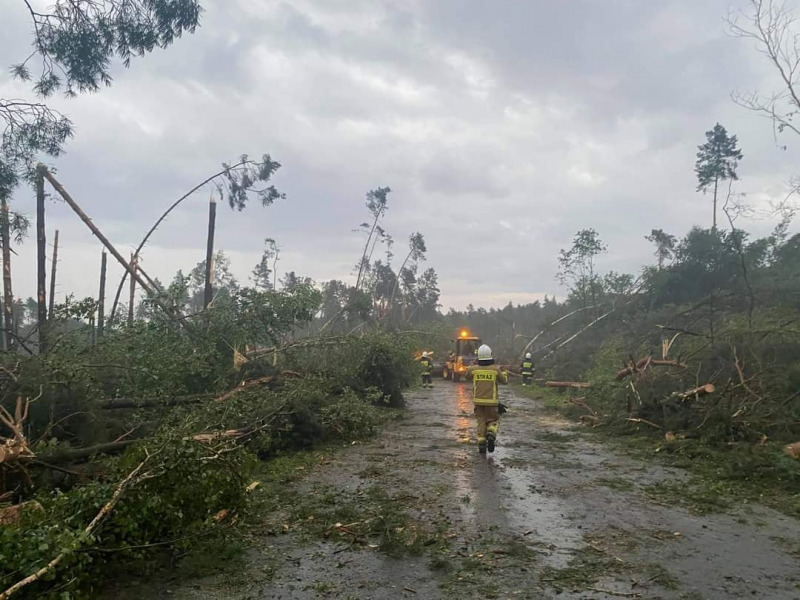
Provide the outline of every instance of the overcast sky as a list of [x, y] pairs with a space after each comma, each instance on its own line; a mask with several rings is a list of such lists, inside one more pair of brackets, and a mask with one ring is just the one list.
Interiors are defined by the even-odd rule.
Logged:
[[[695, 192], [694, 160], [704, 133], [718, 121], [739, 137], [744, 154], [738, 187], [758, 208], [783, 195], [786, 181], [796, 167], [800, 142], [787, 137], [788, 151], [777, 148], [769, 122], [732, 104], [729, 93], [779, 85], [751, 43], [727, 36], [724, 22], [731, 0], [204, 0], [203, 26], [168, 49], [134, 61], [130, 70], [116, 69], [114, 86], [96, 95], [52, 102], [73, 118], [77, 133], [65, 156], [53, 162], [65, 187], [118, 247], [128, 253], [169, 203], [239, 154], [269, 154], [284, 165], [273, 182], [288, 197], [266, 210], [255, 203], [241, 213], [219, 209], [217, 246], [231, 256], [234, 272], [243, 282], [259, 258], [265, 237], [275, 238], [284, 250], [278, 267], [320, 280], [350, 279], [363, 240], [353, 229], [365, 219], [364, 193], [378, 186], [392, 187], [386, 225], [400, 252], [410, 232], [423, 232], [429, 249], [427, 264], [439, 272], [443, 309], [523, 302], [562, 292], [555, 281], [557, 254], [580, 228], [594, 227], [610, 248], [600, 267], [633, 273], [654, 260], [644, 236], [656, 227], [681, 236], [694, 224], [711, 225], [711, 200]], [[204, 257], [208, 192], [200, 192], [158, 230], [143, 255], [147, 272], [168, 281], [178, 268], [190, 269]], [[58, 294], [96, 295], [101, 246], [63, 203], [48, 205], [48, 241], [60, 229]], [[30, 52], [30, 24], [22, 0], [6, 0], [0, 9], [0, 62], [10, 66]], [[17, 296], [33, 295], [35, 288], [35, 241], [26, 241], [13, 265]], [[0, 97], [32, 97], [27, 87], [11, 80], [5, 69], [0, 74]], [[775, 222], [763, 218], [744, 225], [758, 235], [768, 234]], [[14, 207], [34, 216], [31, 193], [19, 192]]]

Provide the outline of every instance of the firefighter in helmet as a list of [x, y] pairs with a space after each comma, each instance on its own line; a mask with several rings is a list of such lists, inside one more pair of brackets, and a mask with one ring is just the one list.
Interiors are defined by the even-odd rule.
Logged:
[[427, 351], [423, 351], [420, 361], [422, 368], [422, 388], [433, 388], [432, 380], [433, 362]]
[[535, 373], [535, 369], [531, 354], [530, 352], [527, 352], [521, 364], [522, 386], [532, 385], [532, 381]]
[[477, 364], [470, 366], [466, 374], [467, 379], [473, 381], [473, 397], [477, 427], [477, 438], [480, 453], [494, 452], [498, 429], [499, 413], [498, 384], [508, 384], [508, 374], [494, 363], [491, 347], [484, 344], [477, 351]]

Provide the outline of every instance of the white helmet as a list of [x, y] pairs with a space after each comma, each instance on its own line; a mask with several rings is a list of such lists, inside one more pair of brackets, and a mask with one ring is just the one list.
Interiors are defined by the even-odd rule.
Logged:
[[422, 357], [425, 358], [427, 358], [428, 354], [427, 351], [423, 351], [422, 353]]
[[488, 345], [484, 344], [479, 347], [477, 352], [478, 360], [488, 360], [492, 359], [492, 350]]
[[531, 353], [529, 352], [527, 353], [526, 353], [525, 357], [526, 359], [530, 359], [531, 357]]

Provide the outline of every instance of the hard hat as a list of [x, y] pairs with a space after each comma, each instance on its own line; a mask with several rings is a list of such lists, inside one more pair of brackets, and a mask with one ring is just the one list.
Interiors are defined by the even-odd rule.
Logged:
[[526, 353], [525, 357], [526, 359], [530, 359], [531, 357], [531, 353], [529, 352], [527, 353]]
[[488, 345], [484, 344], [479, 347], [477, 352], [478, 360], [488, 360], [492, 359], [492, 350]]

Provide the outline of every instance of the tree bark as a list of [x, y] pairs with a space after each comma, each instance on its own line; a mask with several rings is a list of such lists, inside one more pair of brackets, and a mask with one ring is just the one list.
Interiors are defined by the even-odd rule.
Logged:
[[97, 334], [99, 338], [102, 338], [104, 333], [105, 317], [105, 293], [106, 281], [107, 259], [107, 253], [103, 249], [101, 256], [100, 286], [99, 290], [98, 301]]
[[715, 179], [715, 183], [713, 199], [713, 214], [712, 229], [716, 230], [717, 224], [717, 205], [718, 183], [719, 178], [718, 175]]
[[[128, 325], [133, 325], [136, 288], [136, 278], [132, 277], [130, 281], [129, 303], [128, 312]], [[131, 273], [136, 273], [138, 265], [137, 264], [137, 259], [133, 253], [131, 253]]]
[[55, 293], [57, 268], [59, 236], [59, 230], [55, 230], [53, 252], [52, 257], [51, 270], [50, 293], [48, 301], [48, 315], [51, 320], [53, 317], [53, 312]]
[[545, 384], [546, 387], [555, 388], [560, 388], [583, 389], [590, 388], [592, 384], [584, 382], [567, 382], [551, 381], [547, 381]]
[[137, 398], [115, 398], [107, 400], [100, 405], [101, 409], [109, 410], [143, 408], [151, 408], [170, 407], [185, 404], [199, 403], [210, 399], [210, 394], [198, 394], [194, 395], [179, 396], [159, 398], [151, 398], [147, 399]]
[[0, 191], [0, 236], [2, 244], [3, 274], [3, 303], [5, 338], [6, 351], [14, 351], [16, 340], [14, 334], [13, 301], [11, 266], [11, 260], [9, 211], [7, 194], [3, 191]]
[[63, 464], [87, 459], [96, 454], [116, 454], [121, 452], [139, 440], [128, 439], [115, 442], [106, 443], [84, 448], [68, 449], [61, 449], [36, 455], [37, 459], [50, 464]]
[[37, 288], [39, 352], [42, 356], [47, 353], [48, 331], [46, 289], [46, 252], [45, 201], [43, 166], [39, 165], [37, 169], [36, 180], [36, 194], [37, 216], [36, 223], [37, 245]]
[[693, 397], [698, 397], [713, 393], [716, 390], [715, 385], [711, 383], [708, 383], [701, 386], [687, 390], [684, 392], [677, 392], [672, 395], [684, 400], [689, 399]]
[[207, 239], [207, 245], [204, 296], [203, 311], [207, 310], [213, 298], [213, 283], [214, 268], [213, 264], [216, 208], [216, 202], [212, 194], [209, 203], [208, 230]]
[[635, 372], [641, 371], [649, 366], [668, 366], [686, 368], [687, 364], [680, 363], [676, 360], [664, 359], [651, 359], [649, 356], [636, 362], [634, 366], [627, 367], [617, 372], [615, 378], [618, 382], [621, 380]]

